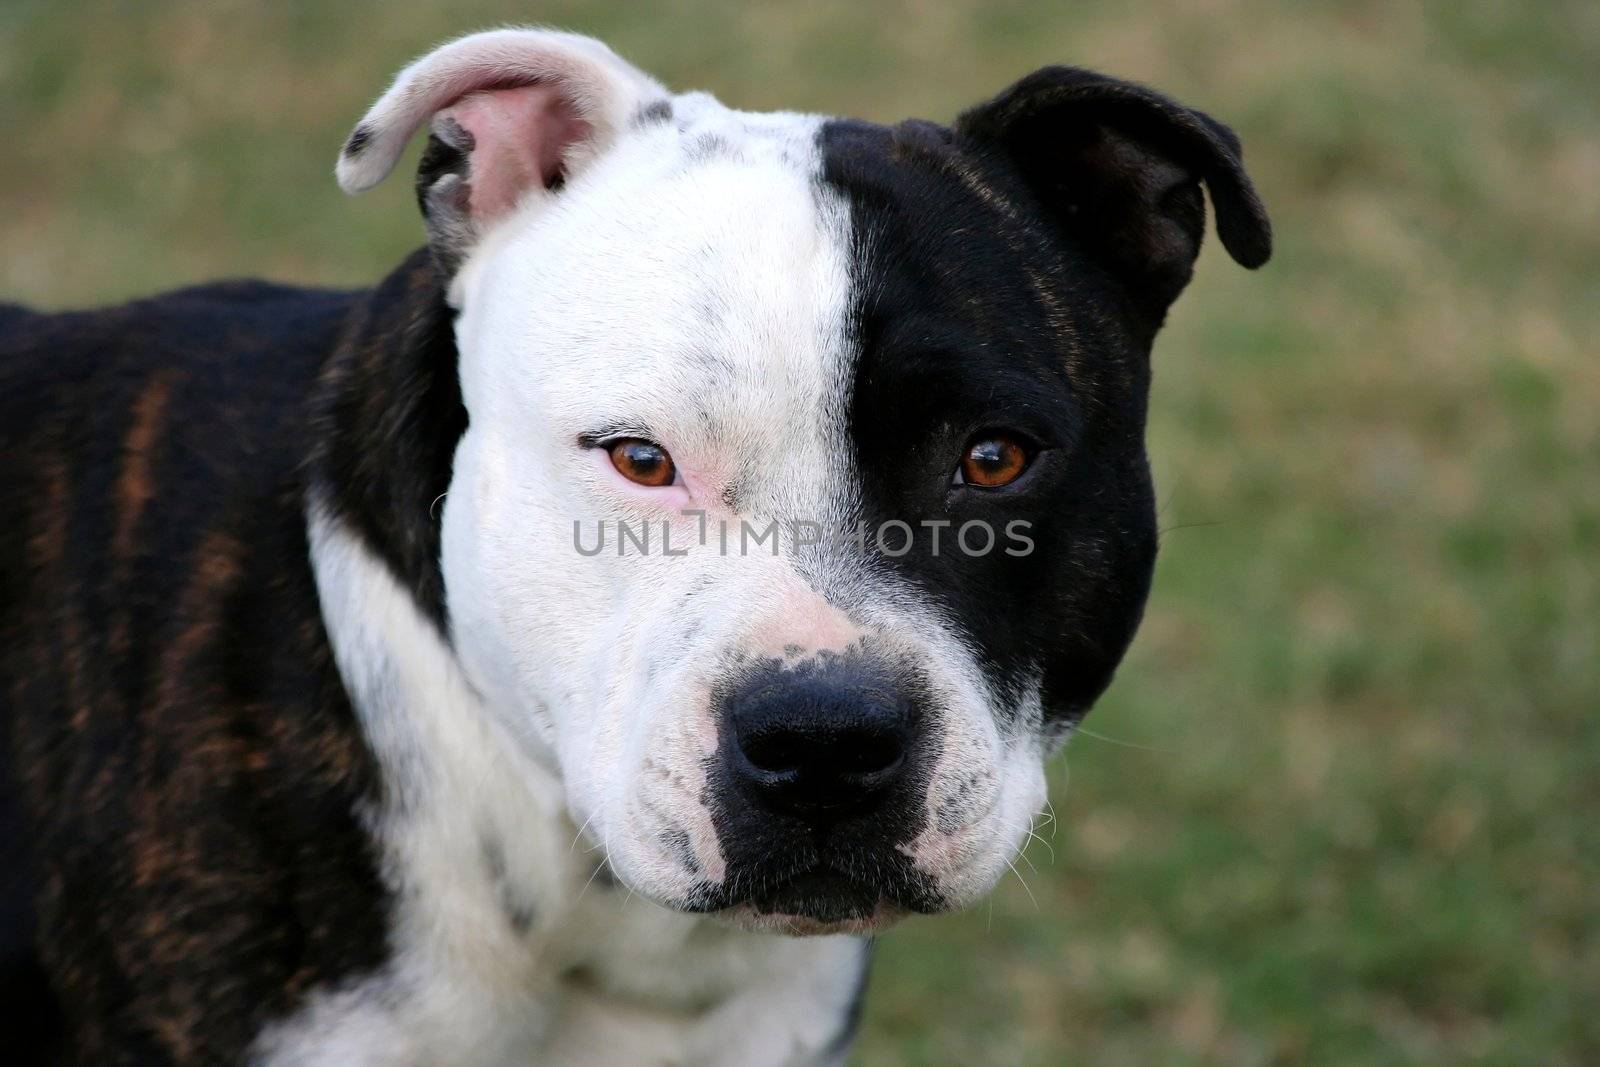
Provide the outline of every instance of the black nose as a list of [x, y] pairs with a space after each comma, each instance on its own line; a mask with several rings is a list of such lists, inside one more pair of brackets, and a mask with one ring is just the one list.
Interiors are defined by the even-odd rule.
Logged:
[[914, 722], [914, 705], [887, 672], [848, 660], [787, 670], [777, 667], [761, 670], [730, 694], [728, 708], [733, 743], [725, 757], [745, 792], [759, 807], [820, 822], [866, 811], [882, 800], [903, 772]]

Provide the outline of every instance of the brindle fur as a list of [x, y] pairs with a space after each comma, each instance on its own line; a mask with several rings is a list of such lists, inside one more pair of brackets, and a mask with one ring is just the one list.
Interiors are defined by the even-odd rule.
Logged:
[[451, 446], [466, 422], [455, 387], [450, 322], [432, 257], [419, 252], [374, 290], [351, 294], [236, 282], [197, 288], [109, 310], [48, 315], [0, 306], [0, 620], [0, 1001], [16, 1021], [6, 1027], [12, 1056], [39, 1063], [212, 1063], [237, 1060], [265, 1023], [290, 1011], [306, 990], [375, 968], [384, 953], [385, 888], [362, 814], [376, 799], [379, 777], [332, 660], [308, 560], [304, 498], [314, 469], [341, 488], [330, 500], [444, 625], [436, 530], [427, 502], [445, 490]]

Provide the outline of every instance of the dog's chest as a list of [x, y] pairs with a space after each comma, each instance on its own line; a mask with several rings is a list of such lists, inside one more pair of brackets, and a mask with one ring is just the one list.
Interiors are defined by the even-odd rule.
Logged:
[[418, 899], [403, 903], [392, 965], [348, 989], [320, 993], [302, 1012], [263, 1037], [257, 1061], [265, 1065], [492, 1065], [658, 1065], [814, 1063], [841, 1026], [845, 995], [854, 987], [860, 958], [857, 946], [758, 937], [667, 912], [613, 887], [590, 888], [581, 901], [548, 909], [552, 929], [522, 929], [507, 921], [510, 937], [478, 925], [478, 916], [495, 907], [498, 887], [487, 878], [455, 900]]

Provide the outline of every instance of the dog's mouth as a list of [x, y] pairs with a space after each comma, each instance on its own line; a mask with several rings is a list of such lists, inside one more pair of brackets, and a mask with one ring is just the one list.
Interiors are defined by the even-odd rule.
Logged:
[[783, 877], [757, 881], [749, 892], [735, 896], [720, 890], [696, 902], [692, 910], [707, 912], [741, 927], [779, 932], [795, 936], [848, 933], [869, 935], [889, 926], [911, 913], [943, 910], [936, 897], [923, 887], [899, 884], [885, 885], [870, 882], [823, 863]]
[[825, 924], [856, 922], [869, 918], [878, 908], [882, 897], [878, 889], [828, 867], [817, 867], [761, 889], [747, 902], [761, 915], [790, 916]]

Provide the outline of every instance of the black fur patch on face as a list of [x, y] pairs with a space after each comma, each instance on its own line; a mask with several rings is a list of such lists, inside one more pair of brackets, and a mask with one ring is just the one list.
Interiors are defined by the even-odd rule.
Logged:
[[[1137, 625], [1147, 593], [1156, 550], [1153, 498], [1143, 441], [1152, 324], [1113, 275], [1052, 228], [1027, 185], [994, 154], [970, 153], [949, 129], [913, 121], [892, 128], [840, 120], [822, 128], [823, 181], [848, 199], [858, 248], [853, 329], [860, 349], [849, 416], [868, 524], [949, 522], [939, 554], [922, 535], [908, 554], [883, 561], [943, 606], [972, 639], [991, 682], [1002, 692], [1015, 692], [1042, 678], [1046, 717], [1079, 717], [1106, 686]], [[1003, 429], [1037, 449], [1028, 471], [1004, 489], [951, 484], [965, 447], [977, 434]], [[951, 549], [952, 534], [971, 521], [990, 524], [997, 546], [984, 556]], [[1023, 556], [1006, 553], [1008, 524], [1021, 522], [1034, 547]]]

